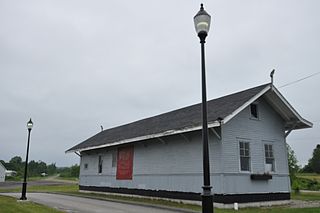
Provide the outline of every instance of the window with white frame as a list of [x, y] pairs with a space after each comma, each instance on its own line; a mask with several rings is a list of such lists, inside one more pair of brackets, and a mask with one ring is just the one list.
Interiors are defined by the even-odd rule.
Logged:
[[266, 167], [270, 167], [271, 168], [266, 168], [266, 170], [276, 171], [275, 170], [275, 161], [274, 157], [273, 148], [272, 144], [266, 144], [264, 145], [265, 149], [265, 161]]
[[102, 157], [103, 156], [99, 155], [98, 160], [98, 173], [101, 174], [102, 172], [102, 168], [103, 162]]
[[240, 170], [243, 171], [250, 171], [250, 146], [249, 142], [241, 141], [239, 141], [240, 161]]

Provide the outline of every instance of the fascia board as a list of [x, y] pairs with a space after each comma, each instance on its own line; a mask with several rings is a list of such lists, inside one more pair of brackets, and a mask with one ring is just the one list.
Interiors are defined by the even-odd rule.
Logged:
[[[99, 149], [108, 147], [120, 145], [125, 144], [132, 143], [144, 140], [156, 138], [183, 133], [194, 131], [202, 129], [202, 126], [197, 126], [193, 127], [179, 130], [171, 130], [161, 133], [154, 134], [143, 136], [132, 138], [114, 142], [112, 143], [105, 144], [94, 146], [87, 147], [78, 149], [74, 149], [66, 151], [65, 153], [69, 153], [86, 151], [95, 149]], [[215, 127], [220, 126], [220, 123], [218, 121], [214, 121], [214, 122], [208, 124], [208, 128], [212, 128]]]
[[298, 119], [300, 121], [310, 127], [314, 126], [313, 125], [311, 122], [306, 120], [307, 119], [302, 118], [299, 114], [291, 105], [281, 94], [276, 88], [272, 88], [274, 89], [274, 91], [281, 100], [291, 111]]
[[297, 117], [299, 121], [305, 124], [311, 128], [313, 125], [313, 124], [300, 116], [299, 114], [290, 104], [281, 94], [276, 88], [273, 88], [273, 89], [276, 94], [286, 106], [287, 107], [290, 109], [293, 114]]
[[227, 123], [229, 121], [239, 113], [247, 107], [256, 100], [272, 88], [270, 87], [272, 86], [268, 85], [266, 87], [257, 94], [250, 99], [240, 107], [230, 114], [231, 115], [226, 116], [223, 123]]

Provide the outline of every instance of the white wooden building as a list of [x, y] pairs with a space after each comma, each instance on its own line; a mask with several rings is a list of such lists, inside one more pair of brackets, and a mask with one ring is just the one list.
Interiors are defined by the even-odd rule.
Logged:
[[[77, 152], [81, 157], [79, 186], [81, 190], [109, 192], [194, 200], [200, 200], [203, 185], [201, 123], [201, 105], [197, 104], [166, 113], [102, 131], [65, 152]], [[209, 150], [210, 154], [210, 173], [214, 194], [214, 202], [223, 203], [267, 201], [290, 199], [290, 184], [286, 146], [286, 138], [292, 130], [312, 127], [312, 123], [302, 118], [273, 85], [267, 84], [208, 101]]]
[[0, 182], [4, 182], [5, 180], [6, 169], [2, 163], [0, 161]]

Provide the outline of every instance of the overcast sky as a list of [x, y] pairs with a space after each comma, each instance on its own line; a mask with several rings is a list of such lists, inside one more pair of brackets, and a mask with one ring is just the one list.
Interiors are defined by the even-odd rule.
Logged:
[[[64, 154], [66, 150], [99, 132], [101, 124], [105, 129], [200, 102], [200, 46], [193, 24], [193, 17], [199, 9], [200, 0], [124, 1], [107, 0], [75, 1], [56, 0], [52, 1], [22, 1], [0, 0], [0, 159], [7, 161], [17, 154], [25, 158], [27, 135], [26, 124], [30, 116], [35, 124], [31, 135], [30, 160], [41, 160], [47, 163], [55, 162], [59, 166], [68, 166], [79, 162], [79, 157], [74, 154]], [[276, 68], [275, 83], [277, 87], [320, 71], [320, 1], [316, 0], [295, 1], [291, 0], [219, 0], [203, 2], [206, 10], [212, 17], [211, 30], [207, 39], [206, 49], [207, 63], [207, 86], [208, 100], [269, 82], [269, 72]], [[319, 109], [320, 75], [316, 75], [311, 78], [279, 89], [295, 109], [305, 118], [315, 124], [313, 128], [291, 132], [288, 141], [296, 153], [300, 164], [305, 164], [311, 156], [313, 150], [320, 141], [320, 120]]]

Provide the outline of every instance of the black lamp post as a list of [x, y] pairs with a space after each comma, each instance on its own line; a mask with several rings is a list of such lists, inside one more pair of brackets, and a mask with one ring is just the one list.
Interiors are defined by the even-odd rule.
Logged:
[[22, 187], [22, 195], [20, 199], [21, 200], [25, 200], [27, 199], [26, 195], [27, 183], [27, 175], [28, 159], [29, 151], [30, 135], [33, 125], [33, 121], [32, 123], [31, 117], [28, 123], [27, 122], [28, 136], [27, 149], [25, 165], [24, 177], [24, 181]]
[[206, 86], [205, 63], [205, 40], [207, 36], [210, 27], [210, 23], [211, 17], [204, 9], [202, 3], [200, 10], [194, 17], [194, 22], [196, 31], [200, 39], [201, 47], [201, 62], [202, 84], [202, 130], [203, 152], [203, 175], [204, 181], [202, 197], [202, 213], [210, 213], [214, 212], [213, 205], [213, 195], [211, 191], [210, 180], [209, 152], [208, 145], [208, 136], [207, 113], [207, 109]]

